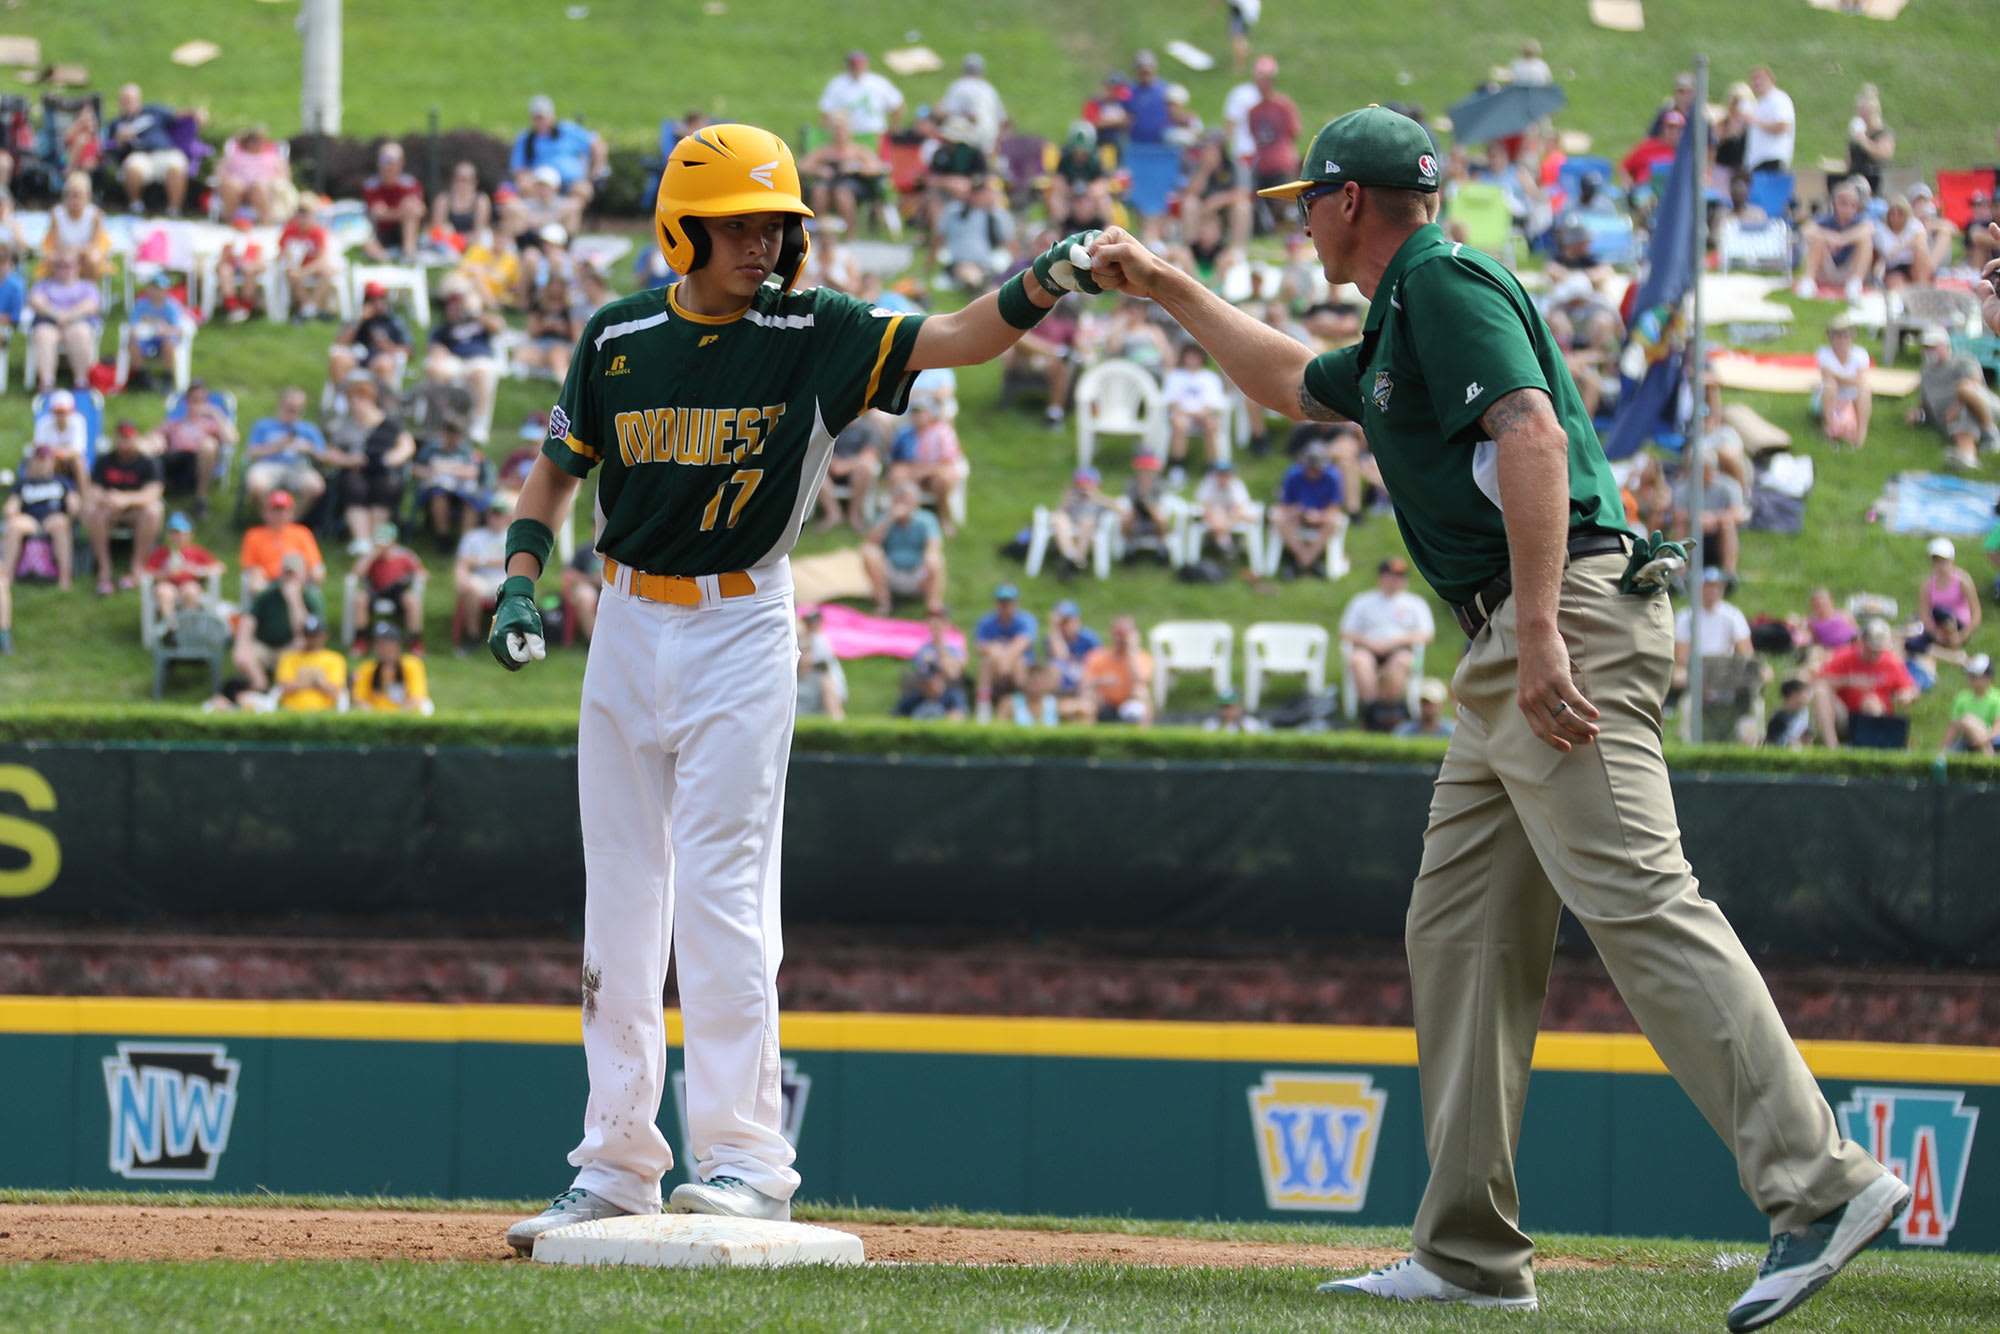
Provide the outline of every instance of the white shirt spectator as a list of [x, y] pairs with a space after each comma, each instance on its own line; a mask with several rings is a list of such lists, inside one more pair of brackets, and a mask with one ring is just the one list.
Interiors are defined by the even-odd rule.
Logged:
[[1234, 471], [1226, 472], [1211, 471], [1200, 482], [1195, 493], [1195, 504], [1204, 510], [1218, 508], [1234, 513], [1246, 512], [1253, 502], [1244, 481]]
[[949, 265], [968, 263], [987, 269], [1003, 268], [1011, 256], [1009, 247], [1015, 236], [1014, 222], [1008, 210], [1002, 207], [979, 208], [969, 202], [953, 200], [940, 211], [937, 224], [942, 253]]
[[1712, 611], [1695, 606], [1683, 607], [1676, 619], [1676, 643], [1691, 642], [1692, 614], [1699, 610], [1701, 615], [1701, 644], [1704, 657], [1727, 656], [1733, 653], [1740, 642], [1749, 638], [1751, 631], [1746, 616], [1727, 600], [1718, 602]]
[[937, 104], [937, 111], [944, 116], [961, 115], [971, 120], [975, 128], [973, 143], [989, 156], [995, 151], [1001, 128], [1007, 118], [1005, 108], [997, 89], [983, 76], [968, 74], [954, 80]]
[[[1753, 121], [1747, 132], [1745, 163], [1753, 168], [1775, 159], [1788, 171], [1793, 161], [1796, 133], [1796, 115], [1793, 102], [1787, 93], [1775, 86], [1757, 101], [1752, 113]], [[1777, 132], [1762, 129], [1756, 122], [1773, 122], [1782, 121], [1784, 128]]]
[[1262, 100], [1262, 94], [1254, 82], [1246, 80], [1232, 88], [1225, 97], [1222, 112], [1223, 120], [1229, 135], [1229, 151], [1237, 160], [1246, 161], [1255, 155], [1256, 144], [1248, 123], [1248, 112]]
[[1921, 220], [1913, 216], [1907, 216], [1901, 232], [1892, 231], [1883, 219], [1875, 222], [1876, 252], [1886, 270], [1912, 266], [1919, 248], [1928, 245], [1926, 228]]
[[1517, 86], [1545, 86], [1553, 83], [1553, 72], [1546, 60], [1539, 57], [1522, 56], [1515, 59], [1510, 66], [1510, 82]]
[[1193, 413], [1211, 411], [1219, 414], [1227, 411], [1228, 403], [1226, 387], [1220, 373], [1208, 368], [1191, 369], [1176, 367], [1166, 371], [1163, 378], [1163, 397], [1167, 407]]
[[85, 454], [88, 441], [87, 428], [81, 413], [70, 411], [66, 427], [58, 427], [55, 413], [46, 413], [35, 422], [32, 440], [34, 446], [50, 446], [59, 452], [73, 454], [82, 458]]
[[490, 584], [496, 586], [506, 578], [506, 530], [497, 531], [483, 524], [463, 533], [457, 549], [457, 557], [469, 561], [472, 574], [482, 585]]
[[[1858, 379], [1872, 364], [1870, 354], [1855, 341], [1850, 348], [1848, 360], [1844, 363], [1840, 360], [1831, 346], [1823, 345], [1816, 351], [1816, 361], [1822, 371], [1839, 376]], [[1858, 388], [1850, 389], [1843, 387], [1841, 391], [1842, 398], [1858, 398]]]
[[1435, 624], [1430, 608], [1423, 598], [1406, 589], [1391, 595], [1377, 587], [1358, 592], [1344, 610], [1340, 625], [1341, 637], [1370, 637], [1418, 634], [1435, 636]]
[[857, 136], [879, 135], [887, 130], [889, 114], [905, 105], [903, 94], [886, 78], [871, 70], [864, 70], [858, 77], [844, 70], [827, 82], [818, 104], [821, 113], [844, 115], [853, 134]]

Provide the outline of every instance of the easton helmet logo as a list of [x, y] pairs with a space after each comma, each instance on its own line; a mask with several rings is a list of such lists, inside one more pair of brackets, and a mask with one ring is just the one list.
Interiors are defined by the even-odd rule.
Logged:
[[1417, 160], [1417, 166], [1421, 175], [1427, 179], [1435, 177], [1437, 173], [1437, 164], [1434, 156], [1427, 153], [1419, 156]]
[[1355, 1073], [1266, 1072], [1261, 1083], [1248, 1089], [1252, 1128], [1268, 1207], [1273, 1210], [1356, 1212], [1364, 1207], [1387, 1094], [1373, 1088], [1370, 1075]]
[[116, 1056], [102, 1058], [110, 1113], [109, 1168], [115, 1174], [132, 1180], [212, 1180], [227, 1144], [236, 1104], [239, 1062], [227, 1058], [225, 1046], [213, 1043], [119, 1042]]
[[1837, 1109], [1843, 1135], [1865, 1146], [1874, 1157], [1913, 1189], [1911, 1204], [1897, 1225], [1897, 1234], [1904, 1244], [1944, 1246], [1957, 1222], [1979, 1111], [1964, 1105], [1965, 1093], [1957, 1090], [1859, 1087]]
[[751, 168], [748, 173], [750, 178], [769, 189], [776, 190], [772, 175], [779, 163], [777, 159]]

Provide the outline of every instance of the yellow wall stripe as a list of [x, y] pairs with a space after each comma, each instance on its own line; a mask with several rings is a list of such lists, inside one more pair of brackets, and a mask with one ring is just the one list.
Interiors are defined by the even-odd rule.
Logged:
[[[1414, 1066], [1416, 1034], [1407, 1028], [803, 1012], [784, 1015], [782, 1042], [790, 1050], [904, 1054], [939, 1054]], [[580, 1043], [580, 1013], [571, 1006], [407, 1004], [355, 1002], [16, 997], [0, 997], [0, 1034], [495, 1043], [574, 1045]], [[2000, 1049], [1803, 1040], [1799, 1045], [1812, 1072], [1822, 1078], [2000, 1086]], [[1546, 1033], [1538, 1041], [1535, 1069], [1661, 1075], [1666, 1069], [1643, 1036], [1627, 1034]], [[669, 1042], [681, 1040], [680, 1015], [666, 1012]]]

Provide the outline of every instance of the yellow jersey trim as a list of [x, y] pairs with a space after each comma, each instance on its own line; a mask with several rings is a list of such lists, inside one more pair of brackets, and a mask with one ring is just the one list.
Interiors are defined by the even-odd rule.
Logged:
[[725, 325], [739, 321], [754, 305], [754, 298], [741, 309], [729, 315], [719, 316], [705, 315], [690, 311], [678, 301], [677, 292], [679, 284], [677, 283], [667, 289], [668, 302], [674, 314], [678, 317], [698, 324], [716, 326]]
[[581, 441], [572, 434], [565, 434], [563, 444], [573, 453], [583, 458], [594, 461], [602, 460], [602, 450]]
[[878, 391], [882, 374], [893, 347], [893, 341], [897, 329], [906, 316], [899, 314], [889, 318], [878, 349], [878, 354], [872, 370], [863, 401], [864, 409], [872, 404]]
[[[782, 1043], [789, 1049], [806, 1051], [1415, 1066], [1417, 1041], [1411, 1028], [803, 1012], [782, 1016]], [[0, 1035], [183, 1037], [579, 1045], [582, 1025], [575, 1006], [216, 1000], [0, 996]], [[1806, 1040], [1797, 1044], [1813, 1074], [1822, 1078], [2000, 1086], [2000, 1048]], [[1665, 1074], [1665, 1066], [1642, 1035], [1546, 1033], [1538, 1041], [1533, 1068], [1590, 1073]], [[680, 1014], [665, 1013], [668, 1042], [681, 1042]]]

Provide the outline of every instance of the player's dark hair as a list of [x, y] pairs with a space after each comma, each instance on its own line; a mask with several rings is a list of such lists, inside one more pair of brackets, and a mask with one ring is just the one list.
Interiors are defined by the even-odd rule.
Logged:
[[1375, 186], [1367, 189], [1376, 206], [1388, 218], [1398, 222], [1421, 225], [1434, 220], [1439, 197], [1436, 192]]

